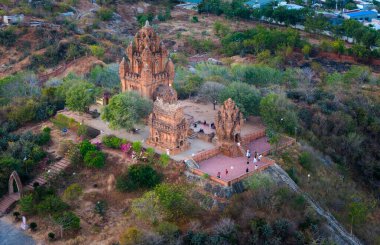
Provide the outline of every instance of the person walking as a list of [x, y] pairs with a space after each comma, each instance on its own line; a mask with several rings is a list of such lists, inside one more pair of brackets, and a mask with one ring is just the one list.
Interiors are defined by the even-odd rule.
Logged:
[[217, 178], [221, 179], [219, 178], [221, 178], [221, 173], [219, 171], [217, 174]]
[[259, 170], [258, 169], [258, 165], [256, 163], [255, 167], [255, 171]]
[[261, 161], [262, 157], [261, 153], [258, 158], [258, 161]]
[[247, 174], [249, 172], [249, 168], [247, 166], [246, 171]]
[[228, 170], [226, 168], [225, 171], [226, 175], [228, 175]]

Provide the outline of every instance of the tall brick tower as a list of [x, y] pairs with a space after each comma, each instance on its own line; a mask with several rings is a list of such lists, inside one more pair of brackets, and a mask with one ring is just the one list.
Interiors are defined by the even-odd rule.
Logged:
[[136, 34], [133, 42], [131, 42], [126, 50], [128, 60], [123, 59], [120, 64], [119, 70], [122, 92], [129, 91], [135, 91], [147, 98], [155, 100], [157, 98], [153, 98], [154, 94], [159, 86], [162, 85], [171, 86], [173, 82], [175, 73], [174, 69], [174, 65], [170, 58], [167, 50], [156, 33], [147, 21], [144, 27], [139, 30]]

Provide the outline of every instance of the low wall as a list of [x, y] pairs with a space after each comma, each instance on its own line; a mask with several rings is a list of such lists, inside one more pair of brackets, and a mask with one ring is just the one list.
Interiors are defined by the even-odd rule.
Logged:
[[[215, 182], [224, 186], [229, 186], [229, 182], [224, 181], [221, 179], [217, 178], [213, 176], [209, 176], [209, 179]], [[190, 169], [192, 173], [202, 177], [205, 173], [202, 171], [198, 169]]]
[[241, 140], [243, 145], [246, 145], [253, 141], [257, 139], [265, 136], [265, 129], [262, 129], [262, 130], [242, 136], [242, 139]]
[[193, 157], [192, 158], [194, 161], [198, 163], [202, 161], [206, 160], [215, 156], [221, 153], [219, 147], [217, 147], [215, 148], [198, 153]]

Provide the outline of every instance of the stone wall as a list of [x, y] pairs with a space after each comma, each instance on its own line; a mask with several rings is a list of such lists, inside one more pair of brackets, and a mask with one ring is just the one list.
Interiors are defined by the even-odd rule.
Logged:
[[192, 158], [194, 161], [198, 163], [202, 161], [206, 160], [215, 156], [221, 153], [219, 147], [217, 147], [215, 148], [198, 153], [194, 156]]
[[261, 129], [263, 130], [258, 131], [242, 136], [242, 145], [246, 145], [253, 141], [257, 139], [265, 136], [266, 135], [265, 133], [265, 129]]

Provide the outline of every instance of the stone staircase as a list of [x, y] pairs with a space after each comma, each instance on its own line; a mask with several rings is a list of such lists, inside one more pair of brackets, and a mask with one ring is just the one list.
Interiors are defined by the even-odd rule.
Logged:
[[[70, 161], [65, 158], [64, 158], [49, 167], [47, 171], [39, 175], [26, 186], [25, 185], [24, 190], [31, 191], [35, 188], [33, 186], [35, 182], [40, 186], [45, 185], [48, 181], [50, 179], [56, 176], [61, 172], [65, 170], [70, 164]], [[0, 217], [8, 212], [14, 203], [18, 201], [20, 198], [20, 194], [18, 193], [12, 193], [14, 194], [4, 196], [0, 201]]]
[[196, 162], [192, 159], [188, 159], [184, 161], [185, 163], [189, 168], [198, 169], [200, 168], [197, 162]]
[[0, 201], [0, 217], [9, 211], [9, 210], [13, 205], [16, 202], [20, 199], [20, 194], [18, 193], [12, 193], [14, 194], [7, 195], [3, 197]]
[[51, 166], [49, 168], [46, 172], [41, 174], [38, 176], [25, 187], [25, 189], [33, 190], [34, 189], [33, 185], [35, 184], [33, 183], [37, 183], [41, 186], [47, 183], [49, 179], [50, 179], [56, 176], [61, 172], [65, 170], [70, 164], [69, 160], [68, 160], [65, 158], [64, 158], [59, 161]]

